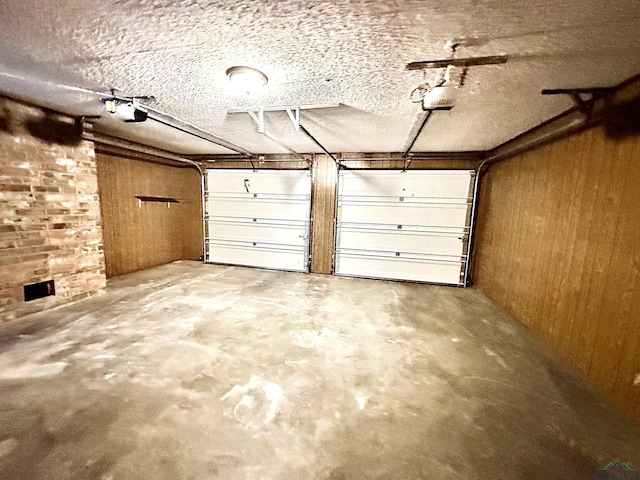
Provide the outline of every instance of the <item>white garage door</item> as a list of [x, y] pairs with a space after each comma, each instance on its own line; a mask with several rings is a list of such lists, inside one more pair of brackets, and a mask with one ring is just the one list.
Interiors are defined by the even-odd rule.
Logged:
[[474, 176], [473, 170], [448, 170], [398, 171], [346, 170], [339, 173], [335, 263], [335, 274], [379, 278], [418, 281], [456, 285], [464, 285]]
[[209, 262], [296, 271], [308, 271], [311, 191], [311, 178], [309, 170], [272, 170], [208, 169], [206, 177], [206, 209], [205, 218], [207, 230], [205, 261]]

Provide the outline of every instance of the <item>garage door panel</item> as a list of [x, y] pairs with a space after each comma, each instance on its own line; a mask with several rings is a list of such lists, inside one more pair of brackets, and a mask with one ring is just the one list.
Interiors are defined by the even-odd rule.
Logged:
[[468, 205], [438, 205], [396, 202], [386, 203], [381, 202], [373, 203], [350, 203], [340, 202], [339, 207], [339, 220], [344, 224], [349, 223], [394, 224], [403, 225], [403, 224], [428, 226], [457, 227], [466, 223], [468, 212]]
[[442, 262], [426, 260], [419, 260], [411, 258], [397, 259], [381, 257], [370, 257], [359, 255], [353, 255], [342, 253], [336, 263], [336, 273], [341, 275], [416, 281], [461, 285], [461, 271], [459, 262]]
[[263, 268], [306, 272], [305, 248], [285, 248], [275, 245], [271, 245], [265, 244], [256, 246], [248, 244], [236, 243], [210, 242], [208, 245], [208, 252], [210, 257], [215, 259], [216, 263], [253, 266]]
[[435, 198], [446, 198], [469, 199], [472, 194], [471, 185], [469, 181], [469, 171], [434, 171], [429, 175], [431, 177], [427, 183], [421, 178], [413, 177], [412, 192], [412, 196], [418, 198], [424, 197]]
[[215, 220], [209, 222], [209, 231], [216, 231], [215, 235], [216, 239], [228, 241], [239, 241], [291, 245], [300, 247], [304, 247], [308, 241], [307, 238], [306, 226], [303, 222], [298, 225], [276, 224], [261, 223], [257, 222], [229, 221], [219, 221]]
[[474, 175], [474, 171], [415, 171], [397, 172], [364, 170], [366, 171], [340, 171], [339, 180], [334, 272], [339, 275], [345, 275], [463, 285], [467, 259], [467, 248], [470, 226], [471, 195]]
[[256, 172], [249, 170], [215, 170], [215, 175], [210, 175], [208, 185], [209, 191], [221, 193], [238, 194], [273, 194], [277, 195], [285, 193], [288, 195], [309, 195], [309, 190], [308, 180], [304, 175], [309, 173], [305, 171], [285, 171], [281, 170], [275, 171], [265, 171], [263, 170]]
[[345, 227], [340, 229], [339, 249], [354, 249], [421, 253], [425, 251], [436, 255], [463, 256], [465, 234], [441, 234], [417, 232], [416, 233], [408, 232], [380, 231], [356, 229]]
[[390, 203], [403, 202], [403, 204], [426, 204], [434, 206], [445, 205], [465, 205], [469, 203], [469, 198], [447, 197], [440, 197], [436, 198], [430, 197], [399, 197], [395, 196], [391, 197], [341, 195], [340, 198], [342, 203], [349, 204], [373, 204], [381, 202]]
[[362, 171], [364, 172], [352, 171], [353, 175], [343, 176], [342, 175], [338, 195], [348, 195], [358, 197], [365, 196], [374, 191], [380, 196], [396, 197], [412, 195], [409, 189], [410, 180], [408, 180], [406, 175], [401, 175], [397, 172], [380, 172]]
[[339, 189], [339, 195], [348, 196], [364, 197], [374, 191], [379, 197], [430, 198], [444, 198], [467, 199], [472, 195], [469, 183], [469, 171], [434, 170], [429, 173], [431, 179], [427, 183], [422, 176], [416, 177], [412, 171], [401, 172], [397, 171], [352, 171], [350, 176], [342, 176], [342, 182]]
[[206, 192], [207, 262], [220, 263], [307, 272], [308, 264], [311, 191], [311, 172], [304, 170], [278, 171], [222, 170], [207, 170]]
[[245, 218], [275, 220], [305, 221], [308, 217], [309, 207], [309, 202], [292, 199], [266, 199], [250, 197], [213, 197], [208, 199], [207, 206], [210, 217]]

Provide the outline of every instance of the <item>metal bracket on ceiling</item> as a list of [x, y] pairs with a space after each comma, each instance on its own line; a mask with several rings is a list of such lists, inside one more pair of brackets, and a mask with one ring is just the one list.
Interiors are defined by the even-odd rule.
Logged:
[[[543, 89], [541, 92], [542, 95], [557, 95], [564, 94], [569, 95], [581, 113], [590, 118], [594, 113], [596, 102], [610, 95], [615, 89], [611, 87], [597, 87], [595, 88], [561, 89]], [[587, 98], [583, 98], [586, 94]]]
[[[258, 133], [262, 134], [278, 145], [292, 154], [299, 159], [306, 162], [311, 168], [311, 163], [308, 158], [305, 157], [281, 141], [269, 132], [266, 129], [265, 122], [264, 109], [260, 108], [257, 112], [251, 111], [245, 112], [253, 119], [257, 126]], [[292, 118], [293, 112], [290, 113], [287, 108], [287, 112]], [[299, 121], [299, 110], [298, 112], [298, 123]]]
[[257, 125], [257, 130], [258, 132], [264, 134], [265, 132], [264, 111], [261, 107], [261, 109], [259, 109], [257, 113], [252, 111], [247, 111], [247, 112]]
[[402, 171], [403, 173], [407, 171], [413, 159], [411, 156], [411, 154], [408, 154], [404, 159], [404, 167]]
[[[288, 107], [283, 109], [287, 114], [295, 130], [298, 131], [300, 130], [300, 107], [290, 108]], [[257, 112], [247, 111], [247, 112], [255, 122], [257, 125], [259, 133], [265, 133], [264, 110], [265, 109], [261, 108]]]
[[296, 131], [300, 131], [300, 107], [296, 107], [295, 109], [290, 108], [286, 108], [285, 110]]

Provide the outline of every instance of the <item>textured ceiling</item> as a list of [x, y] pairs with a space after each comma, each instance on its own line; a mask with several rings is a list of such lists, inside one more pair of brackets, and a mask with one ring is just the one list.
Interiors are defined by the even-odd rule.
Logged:
[[[103, 111], [99, 96], [83, 90], [106, 92], [117, 86], [123, 95], [155, 95], [156, 101], [148, 105], [255, 153], [287, 153], [281, 146], [257, 132], [256, 125], [247, 114], [228, 111], [304, 105], [330, 106], [302, 111], [301, 122], [330, 152], [403, 152], [424, 115], [419, 104], [411, 103], [410, 92], [425, 80], [433, 81], [439, 71], [406, 71], [407, 62], [446, 58], [445, 41], [462, 38], [457, 57], [508, 54], [507, 64], [470, 67], [452, 110], [435, 112], [415, 144], [413, 152], [488, 150], [572, 106], [568, 96], [540, 96], [542, 88], [611, 86], [640, 73], [640, 2], [636, 0], [561, 0], [357, 1], [305, 2], [301, 1], [111, 0], [5, 0], [0, 3], [0, 91], [75, 114], [104, 116], [95, 123], [94, 130], [185, 154], [226, 153], [230, 151], [151, 120], [137, 124], [125, 123]], [[265, 112], [266, 127], [271, 134], [300, 153], [321, 151], [303, 132], [296, 131], [285, 112]], [[233, 91], [225, 75], [227, 67], [246, 64], [261, 69], [270, 79], [262, 92], [249, 96]]]

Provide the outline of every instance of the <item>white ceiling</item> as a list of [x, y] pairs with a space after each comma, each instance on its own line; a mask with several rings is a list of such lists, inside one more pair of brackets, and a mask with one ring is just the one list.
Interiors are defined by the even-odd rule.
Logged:
[[[423, 115], [419, 104], [412, 103], [408, 95], [425, 79], [433, 80], [439, 71], [406, 71], [408, 62], [446, 58], [445, 41], [464, 38], [457, 57], [509, 54], [507, 64], [470, 67], [453, 110], [435, 112], [412, 150], [418, 152], [488, 150], [572, 106], [568, 96], [541, 96], [540, 89], [611, 86], [640, 73], [640, 2], [636, 0], [564, 0], [352, 1], [344, 0], [305, 2], [298, 0], [261, 1], [153, 0], [3, 0], [0, 4], [0, 91], [74, 114], [101, 115], [94, 130], [183, 154], [220, 154], [229, 150], [150, 120], [137, 124], [125, 123], [105, 112], [98, 96], [81, 89], [105, 92], [116, 86], [122, 95], [154, 95], [157, 101], [147, 104], [257, 154], [287, 152], [259, 132], [248, 114], [227, 111], [305, 105], [336, 105], [330, 108], [303, 110], [300, 121], [330, 152], [403, 152]], [[284, 112], [265, 112], [266, 128], [278, 139], [301, 153], [321, 152], [301, 131], [296, 131]], [[224, 72], [233, 65], [248, 65], [261, 69], [270, 79], [262, 92], [249, 96], [233, 91]]]

